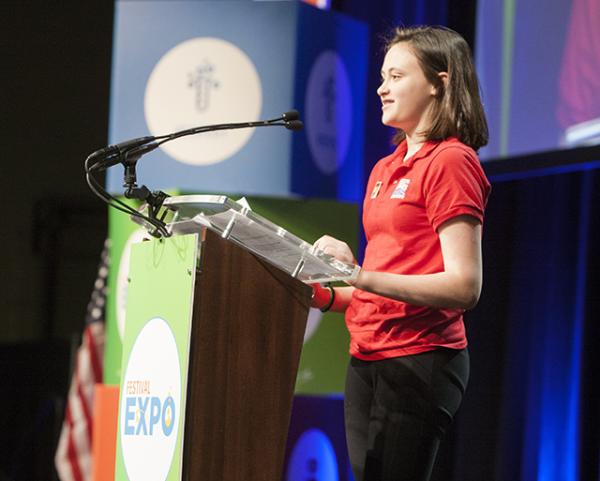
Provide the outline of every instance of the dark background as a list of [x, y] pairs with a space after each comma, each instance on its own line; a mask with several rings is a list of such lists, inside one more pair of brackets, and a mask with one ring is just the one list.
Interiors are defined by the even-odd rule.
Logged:
[[84, 2], [71, 0], [64, 3], [0, 1], [2, 78], [0, 87], [2, 111], [2, 149], [0, 187], [4, 201], [4, 227], [0, 233], [0, 250], [3, 254], [0, 282], [0, 376], [0, 479], [38, 481], [54, 479], [52, 462], [70, 376], [72, 348], [79, 342], [107, 228], [106, 208], [89, 191], [83, 177], [83, 163], [87, 154], [107, 144], [113, 6], [111, 1]]
[[[85, 155], [107, 144], [113, 2], [70, 0], [62, 3], [2, 1], [0, 5], [2, 67], [2, 160], [1, 191], [5, 201], [5, 226], [0, 234], [3, 258], [0, 282], [0, 376], [0, 480], [54, 480], [52, 461], [69, 381], [73, 348], [78, 345], [107, 227], [105, 206], [89, 192], [82, 173]], [[578, 410], [581, 442], [577, 458], [581, 463], [580, 479], [598, 480], [598, 390], [591, 378], [600, 366], [593, 342], [598, 338], [598, 282], [600, 259], [594, 248], [600, 239], [600, 192], [600, 176], [597, 171], [574, 172], [495, 183], [487, 214], [484, 238], [485, 286], [480, 304], [468, 317], [472, 362], [472, 380], [461, 412], [441, 452], [435, 475], [435, 480], [530, 480], [527, 455], [531, 452], [521, 446], [532, 412], [526, 397], [538, 360], [548, 355], [537, 351], [546, 344], [536, 334], [548, 329], [540, 310], [560, 311], [583, 300], [579, 334], [582, 340]], [[460, 32], [473, 45], [476, 2], [472, 1], [368, 2], [361, 0], [333, 0], [333, 8], [370, 23], [372, 34], [368, 91], [375, 92], [382, 52], [377, 37], [403, 18], [405, 23], [444, 23]], [[365, 170], [389, 150], [389, 131], [379, 125], [379, 104], [372, 95], [367, 106], [365, 129], [368, 142]], [[567, 151], [557, 161], [568, 163], [574, 161]]]

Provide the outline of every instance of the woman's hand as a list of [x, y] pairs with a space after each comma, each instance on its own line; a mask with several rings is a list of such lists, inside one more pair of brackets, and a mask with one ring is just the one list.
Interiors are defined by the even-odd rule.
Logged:
[[324, 235], [313, 244], [314, 249], [321, 251], [326, 254], [330, 255], [336, 259], [351, 264], [356, 264], [356, 261], [350, 248], [346, 243], [327, 235]]

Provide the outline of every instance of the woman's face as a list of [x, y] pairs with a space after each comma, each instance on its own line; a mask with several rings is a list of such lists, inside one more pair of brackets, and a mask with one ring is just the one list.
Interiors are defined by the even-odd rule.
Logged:
[[427, 129], [430, 124], [428, 113], [436, 94], [436, 89], [426, 78], [415, 56], [407, 43], [401, 42], [392, 46], [385, 56], [381, 72], [382, 82], [376, 93], [380, 96], [382, 103], [382, 124], [402, 130], [409, 136], [421, 130]]

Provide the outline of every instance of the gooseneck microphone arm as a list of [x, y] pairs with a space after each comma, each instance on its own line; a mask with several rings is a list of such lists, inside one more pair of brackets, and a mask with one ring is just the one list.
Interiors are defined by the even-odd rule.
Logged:
[[[277, 118], [266, 120], [237, 123], [226, 123], [195, 127], [183, 130], [170, 134], [158, 136], [149, 136], [132, 139], [97, 150], [92, 153], [86, 158], [85, 165], [86, 180], [92, 192], [100, 198], [110, 206], [135, 217], [142, 219], [155, 229], [149, 233], [157, 237], [167, 237], [171, 235], [164, 222], [165, 211], [159, 219], [159, 212], [163, 202], [168, 195], [160, 191], [151, 192], [146, 186], [137, 187], [136, 167], [137, 161], [144, 155], [157, 148], [164, 143], [186, 136], [221, 130], [230, 130], [246, 128], [281, 126], [289, 130], [297, 131], [303, 129], [303, 124], [296, 110], [291, 110]], [[124, 168], [124, 194], [126, 198], [137, 199], [146, 202], [149, 213], [148, 217], [132, 207], [109, 194], [94, 177], [95, 173], [104, 171], [117, 164], [122, 164]]]
[[155, 149], [164, 143], [170, 141], [186, 136], [221, 130], [230, 130], [248, 128], [278, 126], [282, 126], [290, 130], [296, 131], [303, 129], [303, 123], [299, 119], [299, 113], [295, 110], [290, 110], [279, 117], [274, 119], [248, 122], [216, 124], [185, 129], [174, 133], [155, 137], [151, 136], [142, 137], [129, 140], [97, 150], [90, 155], [88, 159], [93, 160], [97, 160], [91, 167], [91, 171], [101, 171], [129, 159], [138, 158]]

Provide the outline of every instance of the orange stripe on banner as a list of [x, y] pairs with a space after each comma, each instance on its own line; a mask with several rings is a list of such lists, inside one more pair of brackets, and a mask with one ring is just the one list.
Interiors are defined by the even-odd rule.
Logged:
[[118, 419], [119, 386], [106, 385], [96, 384], [94, 400], [94, 423], [95, 427], [92, 447], [93, 451], [92, 476], [92, 481], [113, 481], [115, 473], [116, 447], [117, 441]]

